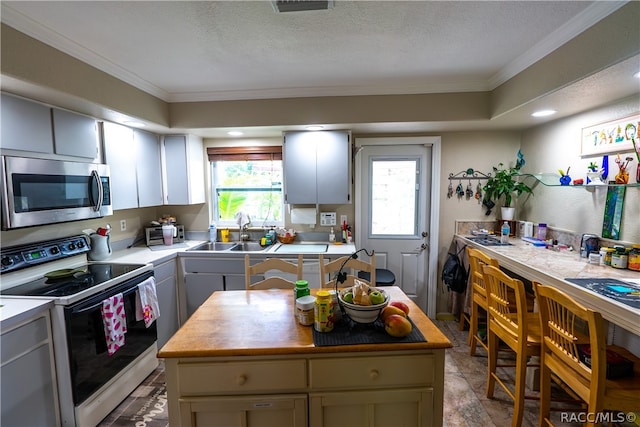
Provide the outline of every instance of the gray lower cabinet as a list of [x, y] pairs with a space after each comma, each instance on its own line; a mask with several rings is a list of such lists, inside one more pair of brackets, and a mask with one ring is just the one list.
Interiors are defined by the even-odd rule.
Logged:
[[224, 276], [221, 274], [199, 273], [187, 273], [184, 278], [187, 318], [191, 316], [211, 295], [215, 291], [224, 291]]
[[176, 264], [175, 259], [170, 260], [154, 267], [154, 277], [156, 281], [156, 290], [160, 312], [160, 316], [157, 321], [157, 330], [158, 336], [157, 343], [159, 350], [179, 328], [177, 287]]
[[55, 426], [60, 425], [60, 418], [57, 399], [57, 386], [55, 380], [53, 360], [53, 351], [49, 310], [14, 328], [3, 332], [0, 339], [1, 363], [0, 367], [1, 405], [0, 425], [16, 427], [23, 426]]

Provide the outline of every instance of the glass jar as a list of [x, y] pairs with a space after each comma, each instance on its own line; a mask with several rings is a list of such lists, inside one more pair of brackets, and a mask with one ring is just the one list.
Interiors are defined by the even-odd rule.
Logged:
[[622, 269], [626, 269], [628, 265], [628, 256], [626, 252], [623, 247], [623, 251], [617, 250], [612, 255], [612, 257], [611, 266], [615, 268]]
[[538, 225], [537, 236], [538, 240], [546, 241], [547, 228], [547, 224], [545, 223], [539, 223]]
[[640, 244], [635, 244], [631, 246], [633, 247], [629, 253], [628, 258], [628, 268], [631, 270], [636, 271], [640, 271]]
[[296, 299], [296, 317], [298, 321], [301, 325], [308, 326], [314, 324], [314, 314], [315, 296], [307, 295]]
[[612, 256], [615, 251], [615, 249], [611, 248], [606, 248], [606, 251], [604, 259], [604, 265], [609, 266], [611, 266]]
[[333, 304], [331, 294], [326, 290], [321, 290], [316, 293], [316, 296], [314, 310], [314, 327], [317, 332], [329, 332], [333, 330]]

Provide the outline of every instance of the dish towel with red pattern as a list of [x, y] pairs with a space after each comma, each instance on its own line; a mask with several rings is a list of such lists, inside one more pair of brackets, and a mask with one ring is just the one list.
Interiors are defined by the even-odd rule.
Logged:
[[103, 301], [101, 310], [108, 353], [109, 355], [113, 355], [117, 350], [125, 344], [125, 333], [127, 332], [126, 319], [123, 294], [119, 293]]
[[158, 300], [156, 290], [156, 283], [154, 278], [150, 277], [138, 285], [138, 290], [136, 294], [136, 321], [144, 320], [145, 326], [148, 328], [160, 315]]

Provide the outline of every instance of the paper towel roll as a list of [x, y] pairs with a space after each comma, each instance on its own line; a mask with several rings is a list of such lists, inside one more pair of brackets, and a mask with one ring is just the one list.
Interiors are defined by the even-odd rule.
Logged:
[[317, 214], [315, 208], [291, 208], [291, 222], [294, 224], [299, 224], [316, 225], [317, 219], [316, 221]]

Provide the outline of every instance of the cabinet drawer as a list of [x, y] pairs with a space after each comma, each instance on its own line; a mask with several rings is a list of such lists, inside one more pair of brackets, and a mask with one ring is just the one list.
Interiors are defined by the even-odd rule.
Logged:
[[264, 391], [272, 393], [281, 390], [303, 389], [307, 387], [306, 374], [306, 360], [288, 360], [284, 361], [227, 362], [179, 365], [179, 385], [180, 395], [196, 395], [216, 393], [238, 393]]
[[174, 260], [169, 261], [154, 267], [154, 275], [156, 282], [160, 282], [170, 277], [175, 277], [176, 273], [176, 264]]
[[186, 273], [209, 273], [232, 274], [244, 274], [244, 259], [212, 258], [194, 258], [186, 257], [184, 260], [184, 268]]
[[1, 335], [1, 345], [0, 347], [2, 364], [14, 358], [18, 357], [22, 354], [42, 345], [49, 340], [47, 317], [41, 317], [22, 326]]
[[310, 361], [310, 387], [314, 389], [326, 389], [331, 388], [344, 389], [368, 387], [409, 386], [428, 386], [433, 384], [435, 375], [435, 359], [433, 355], [404, 355], [402, 356], [358, 357], [334, 359], [330, 358], [324, 359], [314, 359]]

